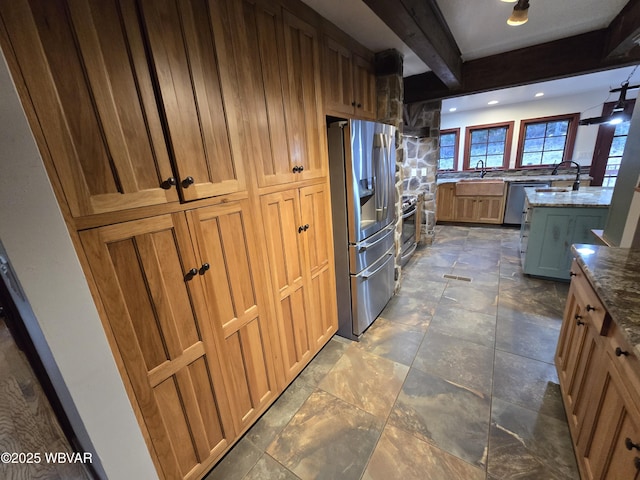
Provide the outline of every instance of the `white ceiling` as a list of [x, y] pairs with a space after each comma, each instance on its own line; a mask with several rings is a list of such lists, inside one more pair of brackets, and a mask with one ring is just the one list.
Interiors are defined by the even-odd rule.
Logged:
[[[448, 24], [465, 61], [513, 50], [607, 27], [629, 0], [530, 0], [529, 21], [522, 26], [510, 26], [505, 23], [513, 8], [514, 3], [507, 3], [501, 0], [436, 0]], [[373, 52], [394, 48], [404, 55], [404, 77], [426, 72], [430, 70], [362, 0], [301, 0]], [[579, 82], [574, 78], [553, 81], [444, 100], [443, 107], [444, 115], [454, 103], [459, 111], [486, 108], [489, 100], [498, 99], [501, 104], [518, 103], [534, 97], [535, 92], [544, 91], [545, 98], [589, 91], [598, 92], [594, 103], [617, 99], [617, 94], [608, 95], [608, 90], [619, 86], [634, 69], [627, 68], [581, 76]], [[631, 84], [640, 82], [640, 68], [631, 79]], [[629, 98], [635, 98], [637, 91], [630, 91]]]

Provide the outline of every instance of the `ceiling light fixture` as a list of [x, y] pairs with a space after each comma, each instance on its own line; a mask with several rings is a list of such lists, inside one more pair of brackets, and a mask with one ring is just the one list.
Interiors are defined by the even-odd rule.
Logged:
[[521, 25], [527, 22], [528, 18], [529, 0], [518, 0], [513, 10], [512, 14], [507, 21], [507, 24], [514, 26]]
[[454, 112], [458, 109], [455, 107], [451, 107], [450, 109], [449, 107], [449, 112]]
[[619, 98], [615, 104], [611, 114], [603, 116], [584, 119], [579, 121], [579, 125], [590, 125], [608, 123], [614, 125], [630, 120], [630, 114], [624, 111], [627, 103], [626, 96], [627, 90], [632, 89], [640, 88], [640, 85], [629, 86], [629, 82], [626, 81], [618, 88], [610, 90], [610, 93], [620, 92]]
[[499, 101], [497, 100], [492, 100], [488, 102], [488, 105], [494, 105], [499, 103]]
[[544, 92], [539, 92], [535, 94], [535, 97], [540, 97], [544, 96]]

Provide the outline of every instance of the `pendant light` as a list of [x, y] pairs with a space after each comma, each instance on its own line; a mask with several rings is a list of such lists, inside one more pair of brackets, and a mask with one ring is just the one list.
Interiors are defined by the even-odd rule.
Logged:
[[612, 125], [616, 125], [622, 122], [630, 120], [631, 115], [624, 110], [627, 104], [626, 96], [627, 90], [639, 88], [640, 85], [636, 85], [630, 86], [628, 81], [626, 81], [618, 88], [610, 90], [610, 93], [620, 92], [620, 95], [612, 110], [611, 114], [602, 116], [583, 119], [579, 121], [579, 125], [594, 125], [607, 123]]
[[514, 26], [521, 25], [527, 22], [528, 18], [529, 0], [518, 0], [513, 10], [512, 14], [507, 21], [507, 24]]

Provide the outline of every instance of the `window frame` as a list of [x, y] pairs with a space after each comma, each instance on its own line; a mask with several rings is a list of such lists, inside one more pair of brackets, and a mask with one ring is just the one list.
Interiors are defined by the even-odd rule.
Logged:
[[[437, 168], [437, 172], [453, 172], [458, 171], [459, 161], [460, 130], [460, 128], [452, 128], [440, 130], [438, 140], [438, 151]], [[453, 169], [439, 169], [440, 161], [440, 139], [443, 134], [455, 134], [454, 155]]]
[[506, 122], [502, 122], [490, 124], [467, 126], [465, 129], [465, 146], [463, 162], [463, 171], [476, 171], [475, 165], [470, 167], [471, 136], [472, 132], [479, 130], [488, 130], [492, 128], [507, 127], [502, 166], [498, 167], [485, 167], [485, 170], [490, 171], [504, 170], [507, 169], [509, 164], [513, 137], [514, 121], [508, 121]]
[[565, 114], [541, 117], [525, 119], [521, 120], [520, 124], [519, 137], [517, 147], [515, 168], [521, 169], [546, 168], [555, 166], [557, 163], [529, 165], [522, 165], [522, 161], [526, 129], [527, 125], [547, 123], [564, 120], [569, 120], [562, 159], [558, 163], [571, 160], [575, 144], [577, 133], [577, 129], [580, 118], [580, 113], [572, 113], [570, 114]]

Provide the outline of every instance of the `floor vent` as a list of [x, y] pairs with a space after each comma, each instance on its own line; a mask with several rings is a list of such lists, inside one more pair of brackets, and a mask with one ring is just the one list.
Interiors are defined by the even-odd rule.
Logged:
[[452, 275], [448, 274], [444, 274], [443, 277], [449, 279], [458, 280], [463, 281], [470, 282], [473, 280], [472, 279], [468, 277]]

